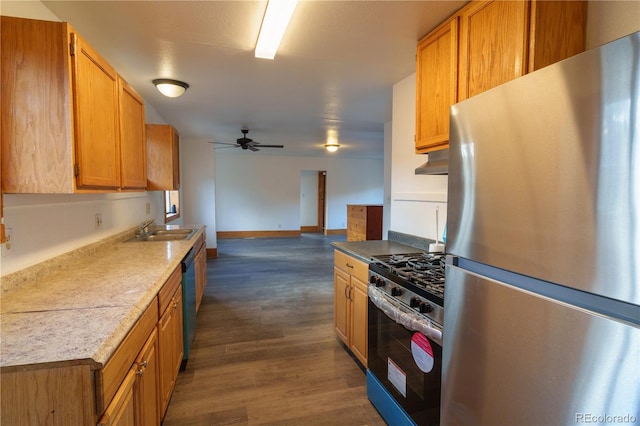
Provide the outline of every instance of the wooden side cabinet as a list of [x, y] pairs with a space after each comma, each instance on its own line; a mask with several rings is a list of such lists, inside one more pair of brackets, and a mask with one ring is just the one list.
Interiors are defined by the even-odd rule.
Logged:
[[121, 188], [125, 190], [144, 190], [147, 184], [146, 163], [146, 146], [144, 112], [144, 101], [134, 89], [123, 79], [119, 77], [120, 146], [121, 184]]
[[424, 153], [447, 148], [449, 137], [449, 110], [451, 105], [533, 71], [584, 51], [585, 45], [586, 14], [587, 2], [583, 0], [570, 1], [542, 0], [473, 0], [418, 42], [417, 48], [416, 87], [416, 124], [415, 147], [416, 153]]
[[176, 129], [169, 125], [147, 124], [146, 129], [147, 186], [147, 190], [178, 190], [180, 186], [180, 168], [179, 145], [179, 135]]
[[347, 205], [347, 241], [382, 240], [382, 226], [383, 206], [379, 205]]
[[368, 296], [367, 292], [368, 280], [368, 265], [336, 249], [334, 253], [334, 328], [336, 333], [349, 349], [365, 367], [367, 366], [368, 312]]

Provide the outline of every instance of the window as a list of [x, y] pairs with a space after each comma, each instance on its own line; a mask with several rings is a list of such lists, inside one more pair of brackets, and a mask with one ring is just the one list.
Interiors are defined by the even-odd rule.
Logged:
[[180, 217], [180, 208], [179, 191], [175, 190], [176, 191], [165, 191], [165, 198], [164, 202], [165, 206], [164, 208], [165, 214], [165, 223], [170, 222]]

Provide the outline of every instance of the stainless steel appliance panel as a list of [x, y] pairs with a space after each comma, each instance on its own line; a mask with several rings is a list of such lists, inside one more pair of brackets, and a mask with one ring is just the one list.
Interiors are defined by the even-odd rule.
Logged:
[[638, 116], [640, 112], [640, 33], [635, 33], [596, 50], [589, 51], [510, 82], [452, 106], [449, 176], [448, 234], [447, 251], [455, 255], [541, 279], [639, 305], [640, 301], [640, 210], [640, 153]]
[[601, 423], [632, 423], [640, 420], [640, 328], [562, 303], [447, 265], [447, 295], [445, 299], [445, 329], [443, 344], [443, 363], [441, 424], [498, 424], [539, 425], [592, 423], [596, 417], [609, 419]]

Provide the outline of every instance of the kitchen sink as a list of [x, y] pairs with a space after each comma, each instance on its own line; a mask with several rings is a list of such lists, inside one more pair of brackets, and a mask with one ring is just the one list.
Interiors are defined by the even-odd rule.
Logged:
[[164, 227], [151, 227], [147, 233], [139, 236], [135, 236], [127, 241], [166, 241], [185, 240], [189, 240], [195, 232], [195, 229], [187, 228], [180, 228], [168, 229]]

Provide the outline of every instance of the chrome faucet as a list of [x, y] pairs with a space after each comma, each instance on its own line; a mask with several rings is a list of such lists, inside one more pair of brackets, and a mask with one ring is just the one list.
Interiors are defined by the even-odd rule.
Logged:
[[149, 233], [149, 226], [153, 225], [155, 220], [153, 219], [149, 219], [140, 223], [136, 232], [136, 236], [139, 237], [143, 236]]

